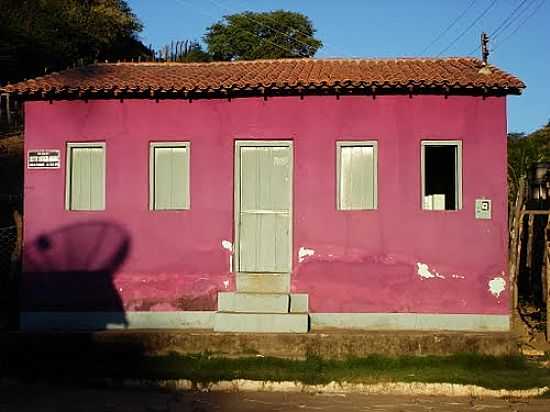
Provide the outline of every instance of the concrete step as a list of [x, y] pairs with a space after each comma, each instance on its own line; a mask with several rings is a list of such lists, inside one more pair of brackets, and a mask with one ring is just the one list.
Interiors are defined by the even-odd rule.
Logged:
[[236, 273], [236, 288], [238, 292], [261, 293], [289, 293], [290, 289], [290, 274], [286, 273], [276, 274], [271, 274], [263, 273], [259, 274], [253, 273]]
[[262, 293], [223, 292], [218, 292], [218, 311], [223, 312], [259, 313], [289, 313], [290, 299], [288, 294]]
[[309, 303], [308, 294], [304, 293], [291, 293], [290, 296], [290, 313], [309, 313]]
[[309, 316], [305, 313], [288, 313], [284, 314], [272, 313], [241, 313], [217, 312], [215, 316], [214, 332], [247, 332], [270, 333], [307, 333], [309, 325]]

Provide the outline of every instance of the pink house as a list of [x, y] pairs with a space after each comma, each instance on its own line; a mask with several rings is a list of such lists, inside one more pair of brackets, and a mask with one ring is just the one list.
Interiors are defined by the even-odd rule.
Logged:
[[522, 81], [473, 57], [440, 59], [336, 60], [299, 59], [197, 64], [157, 63], [98, 64], [74, 69], [7, 86], [2, 90], [25, 101], [24, 263], [21, 284], [21, 325], [22, 329], [201, 328], [219, 331], [300, 332], [325, 328], [508, 331], [510, 318], [507, 265], [506, 95], [522, 93]]

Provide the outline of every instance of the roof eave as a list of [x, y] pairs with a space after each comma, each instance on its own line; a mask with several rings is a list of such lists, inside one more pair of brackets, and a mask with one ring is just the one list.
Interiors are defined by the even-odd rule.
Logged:
[[213, 89], [209, 88], [188, 90], [184, 89], [156, 89], [152, 88], [132, 89], [82, 89], [76, 88], [23, 90], [0, 88], [0, 93], [7, 94], [20, 100], [81, 100], [104, 99], [188, 99], [244, 97], [278, 96], [329, 95], [369, 95], [373, 96], [386, 95], [414, 95], [473, 96], [494, 96], [521, 95], [525, 86], [516, 87], [460, 86], [451, 87], [445, 86], [427, 86], [401, 85], [380, 87], [376, 85], [364, 84], [360, 86], [336, 87], [328, 87], [323, 85], [316, 87], [263, 87], [238, 89], [227, 88]]

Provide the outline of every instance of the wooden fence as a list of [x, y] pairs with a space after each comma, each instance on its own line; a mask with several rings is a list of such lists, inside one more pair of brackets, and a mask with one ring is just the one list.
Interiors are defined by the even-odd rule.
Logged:
[[23, 117], [22, 109], [20, 103], [15, 99], [11, 98], [9, 94], [3, 93], [5, 94], [0, 94], [0, 133], [16, 129], [22, 127]]
[[22, 217], [20, 213], [15, 211], [13, 216], [15, 224], [7, 227], [0, 227], [0, 330], [4, 328], [12, 328], [16, 327], [17, 320], [18, 302], [18, 293], [17, 286], [20, 274], [22, 245]]
[[[550, 210], [527, 210], [526, 205], [526, 197], [527, 189], [525, 181], [521, 181], [519, 187], [517, 196], [514, 203], [510, 205], [509, 222], [509, 266], [511, 297], [511, 309], [515, 320], [520, 311], [520, 285], [523, 281], [523, 293], [528, 288], [532, 298], [535, 294], [535, 299], [543, 309], [546, 326], [546, 337], [550, 342], [550, 214]], [[541, 229], [544, 233], [540, 235]]]

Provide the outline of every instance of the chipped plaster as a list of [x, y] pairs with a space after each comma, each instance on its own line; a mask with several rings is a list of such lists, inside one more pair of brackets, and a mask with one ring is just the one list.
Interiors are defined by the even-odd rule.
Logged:
[[417, 262], [417, 273], [422, 279], [437, 278], [444, 279], [445, 277], [441, 275], [437, 272], [429, 270], [429, 266], [425, 263]]
[[222, 240], [221, 243], [222, 247], [227, 250], [231, 252], [233, 252], [233, 246], [232, 242], [231, 242], [227, 240]]
[[233, 243], [227, 240], [222, 240], [221, 242], [222, 248], [229, 251], [230, 252], [229, 259], [229, 272], [233, 272]]
[[298, 259], [301, 264], [305, 259], [307, 257], [312, 256], [315, 254], [315, 250], [306, 248], [301, 246], [298, 252]]
[[503, 291], [504, 291], [506, 286], [506, 281], [501, 275], [490, 280], [488, 284], [489, 288], [489, 292], [494, 296], [498, 298]]

